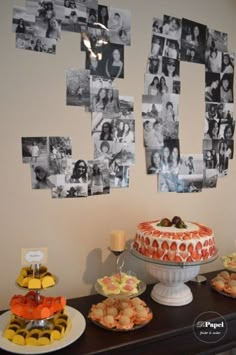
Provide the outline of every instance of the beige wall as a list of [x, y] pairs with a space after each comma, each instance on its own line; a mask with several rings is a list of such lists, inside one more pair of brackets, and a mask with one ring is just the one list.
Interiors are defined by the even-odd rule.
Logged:
[[[0, 310], [8, 307], [9, 301], [13, 294], [22, 293], [15, 285], [15, 280], [20, 268], [20, 253], [22, 247], [49, 247], [49, 269], [58, 275], [60, 281], [56, 287], [47, 292], [47, 295], [64, 295], [68, 298], [85, 295], [95, 291], [93, 287], [96, 277], [113, 272], [115, 265], [115, 257], [108, 251], [110, 230], [117, 229], [125, 229], [128, 239], [132, 239], [137, 224], [141, 221], [167, 216], [180, 215], [186, 220], [200, 221], [214, 228], [216, 241], [221, 255], [232, 252], [235, 247], [234, 242], [236, 238], [234, 225], [235, 211], [235, 191], [236, 159], [230, 162], [230, 175], [218, 181], [217, 189], [205, 190], [198, 194], [161, 194], [156, 191], [156, 178], [145, 174], [144, 150], [142, 140], [141, 96], [143, 91], [143, 76], [151, 39], [151, 24], [153, 16], [160, 17], [165, 14], [188, 18], [229, 34], [229, 51], [236, 51], [235, 27], [234, 23], [236, 4], [233, 0], [103, 0], [103, 4], [131, 10], [132, 16], [132, 46], [125, 51], [125, 80], [120, 80], [116, 83], [121, 95], [133, 95], [135, 99], [136, 141], [136, 164], [131, 170], [130, 189], [112, 190], [111, 195], [80, 199], [55, 200], [51, 198], [50, 191], [31, 190], [30, 167], [21, 163], [21, 136], [72, 136], [74, 158], [92, 158], [93, 149], [90, 137], [91, 117], [81, 108], [65, 106], [65, 69], [71, 66], [84, 68], [84, 53], [80, 53], [80, 35], [64, 33], [55, 56], [46, 55], [15, 49], [15, 36], [11, 31], [12, 9], [13, 5], [24, 5], [24, 0], [0, 0], [0, 41], [1, 45], [0, 86], [1, 197], [0, 206], [1, 228], [0, 269]], [[181, 124], [180, 128], [181, 148], [182, 153], [201, 153], [204, 121], [204, 70], [202, 65], [181, 64], [181, 75], [182, 91], [180, 101]], [[144, 269], [146, 265], [127, 254], [127, 267], [137, 272], [139, 276], [151, 281]], [[202, 271], [219, 269], [221, 265], [219, 260], [202, 267]]]

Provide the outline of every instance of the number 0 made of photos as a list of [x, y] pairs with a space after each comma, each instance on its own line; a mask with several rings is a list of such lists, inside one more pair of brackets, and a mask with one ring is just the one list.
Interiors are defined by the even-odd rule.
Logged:
[[[180, 19], [165, 14], [162, 19], [154, 18], [152, 24], [152, 32], [144, 82], [144, 94], [142, 98], [142, 108], [143, 130], [147, 174], [158, 175], [157, 184], [160, 192], [199, 192], [206, 188], [216, 188], [218, 178], [226, 176], [229, 171], [229, 165], [234, 153], [234, 137], [235, 122], [233, 115], [233, 107], [234, 97], [233, 92], [234, 70], [234, 54], [228, 51], [228, 34], [210, 29], [204, 25], [184, 18]], [[203, 149], [201, 154], [190, 153], [181, 155], [179, 136], [179, 99], [181, 90], [180, 69], [180, 61], [192, 63], [193, 72], [195, 63], [205, 65], [205, 115], [204, 126]]]
[[130, 96], [120, 96], [114, 84], [114, 79], [123, 79], [125, 75], [125, 64], [124, 47], [131, 45], [131, 16], [130, 11], [97, 4], [97, 0], [55, 0], [51, 1], [25, 0], [25, 7], [13, 7], [12, 31], [16, 34], [16, 48], [47, 54], [56, 54], [56, 47], [60, 42], [64, 31], [77, 33], [81, 35], [80, 50], [85, 52], [85, 69], [75, 68], [67, 68], [66, 73], [66, 105], [71, 106], [84, 106], [86, 111], [91, 112], [91, 132], [94, 152], [92, 160], [76, 159], [72, 158], [72, 142], [70, 137], [22, 137], [22, 151], [23, 163], [29, 163], [31, 172], [31, 183], [33, 189], [51, 189], [52, 198], [84, 197], [110, 193], [111, 188], [122, 188], [129, 187], [129, 168], [135, 164], [135, 139], [134, 98]]

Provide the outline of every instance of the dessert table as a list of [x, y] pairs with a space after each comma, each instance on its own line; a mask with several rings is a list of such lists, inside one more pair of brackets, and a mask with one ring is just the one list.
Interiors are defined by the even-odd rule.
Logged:
[[[94, 295], [71, 299], [67, 300], [67, 304], [82, 313], [86, 320], [86, 328], [83, 334], [72, 344], [53, 353], [58, 355], [105, 354], [109, 355], [113, 354], [152, 355], [156, 353], [169, 355], [216, 354], [236, 347], [236, 300], [222, 295], [213, 290], [210, 285], [210, 281], [219, 271], [204, 274], [208, 280], [203, 283], [189, 282], [187, 283], [193, 294], [193, 301], [187, 305], [176, 307], [162, 305], [152, 300], [150, 295], [153, 285], [148, 285], [146, 291], [140, 296], [147, 304], [153, 312], [153, 320], [143, 328], [125, 332], [116, 332], [100, 328], [92, 323], [87, 316], [92, 305], [97, 303], [105, 298], [100, 295]], [[217, 312], [226, 320], [228, 329], [224, 337], [219, 341], [215, 343], [205, 343], [197, 339], [193, 331], [193, 324], [195, 319], [202, 313], [207, 311]], [[1, 355], [10, 353], [1, 349]]]

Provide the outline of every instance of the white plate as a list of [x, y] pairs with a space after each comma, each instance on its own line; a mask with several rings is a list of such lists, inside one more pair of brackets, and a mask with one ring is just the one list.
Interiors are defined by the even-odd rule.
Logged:
[[59, 341], [55, 340], [52, 344], [48, 345], [40, 346], [21, 346], [13, 343], [7, 339], [3, 337], [3, 333], [7, 324], [8, 324], [11, 314], [10, 310], [0, 316], [0, 348], [13, 353], [20, 354], [40, 354], [47, 353], [58, 350], [62, 348], [67, 346], [72, 343], [80, 337], [84, 331], [86, 324], [84, 316], [78, 311], [72, 307], [66, 306], [65, 310], [71, 320], [72, 325], [71, 329], [67, 335]]

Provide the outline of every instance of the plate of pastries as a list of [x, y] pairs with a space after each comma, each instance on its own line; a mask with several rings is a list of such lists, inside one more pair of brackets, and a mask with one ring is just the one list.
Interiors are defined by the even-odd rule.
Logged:
[[103, 301], [93, 305], [92, 306], [88, 315], [88, 318], [95, 324], [99, 326], [108, 330], [117, 331], [129, 331], [133, 330], [138, 329], [146, 325], [152, 320], [153, 316], [151, 309], [147, 306], [145, 302], [138, 297], [130, 298], [115, 298], [109, 297]]
[[236, 272], [232, 272], [225, 270], [220, 272], [211, 280], [211, 287], [216, 291], [228, 297], [235, 298], [236, 298]]

